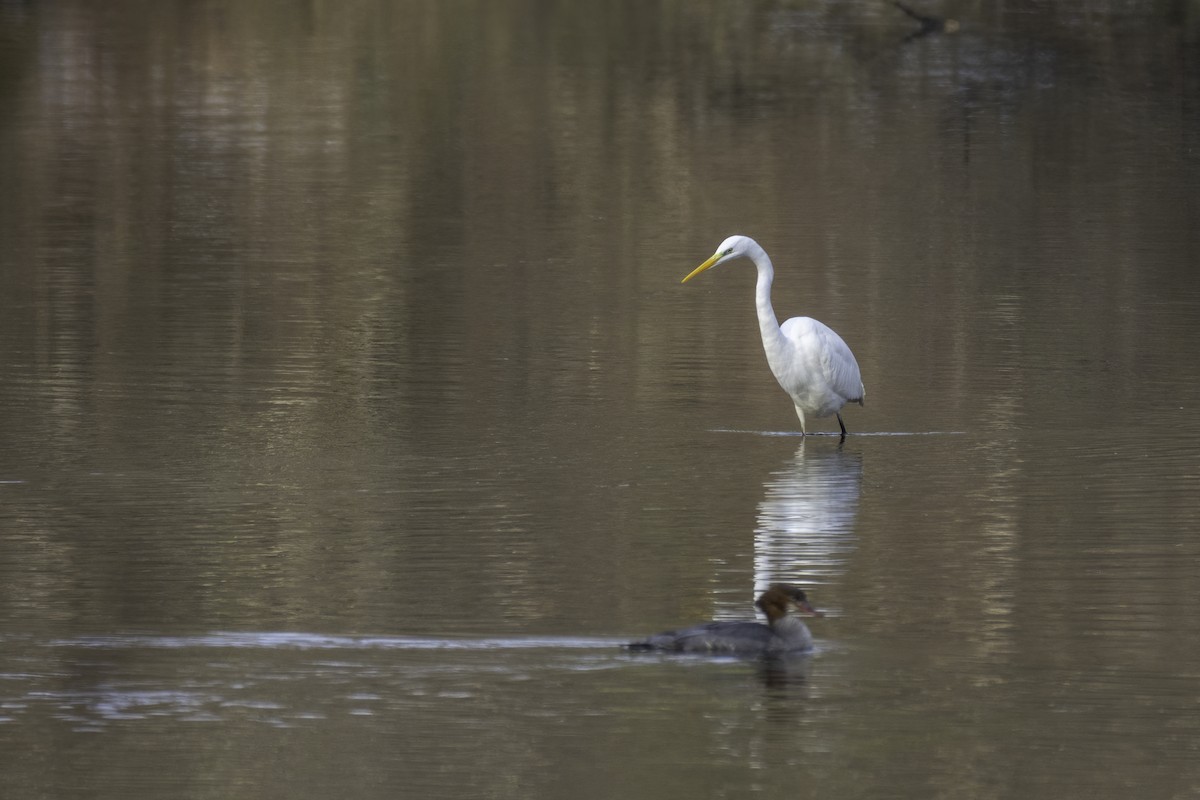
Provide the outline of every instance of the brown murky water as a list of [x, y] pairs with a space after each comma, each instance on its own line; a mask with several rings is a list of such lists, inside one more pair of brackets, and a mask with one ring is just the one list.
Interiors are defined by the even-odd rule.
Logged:
[[[0, 796], [21, 797], [786, 797], [1171, 798], [1200, 794], [1200, 420], [1200, 85], [1195, 14], [1136, 3], [1079, 12], [1040, 2], [957, 7], [961, 30], [911, 38], [917, 24], [887, 3], [362, 2], [337, 5], [212, 2], [182, 4], [0, 3]], [[733, 232], [753, 235], [775, 259], [777, 312], [821, 318], [846, 338], [862, 367], [868, 402], [844, 413], [852, 437], [798, 437], [793, 409], [767, 370], [753, 316], [753, 267], [732, 263], [681, 287], [678, 281]], [[747, 662], [633, 657], [616, 646], [629, 637], [697, 620], [749, 615], [755, 587], [779, 578], [803, 583], [828, 616], [813, 623], [818, 652], [781, 670]]]

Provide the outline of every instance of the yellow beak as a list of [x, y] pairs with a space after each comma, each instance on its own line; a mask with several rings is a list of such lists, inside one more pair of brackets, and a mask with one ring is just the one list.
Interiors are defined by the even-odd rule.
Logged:
[[720, 260], [722, 253], [716, 253], [700, 265], [685, 277], [682, 279], [681, 283], [685, 283], [714, 265]]

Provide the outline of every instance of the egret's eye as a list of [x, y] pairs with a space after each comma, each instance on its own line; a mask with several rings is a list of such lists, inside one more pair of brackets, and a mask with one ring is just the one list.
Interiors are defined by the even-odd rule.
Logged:
[[732, 248], [728, 248], [724, 251], [723, 255], [728, 255], [732, 253], [734, 248], [730, 247]]

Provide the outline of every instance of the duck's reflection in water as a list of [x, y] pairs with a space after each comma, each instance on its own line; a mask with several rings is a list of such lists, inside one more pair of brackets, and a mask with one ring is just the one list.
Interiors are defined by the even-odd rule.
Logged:
[[812, 653], [786, 654], [778, 657], [761, 659], [757, 665], [758, 677], [766, 689], [770, 690], [773, 697], [805, 696], [807, 680], [811, 671]]

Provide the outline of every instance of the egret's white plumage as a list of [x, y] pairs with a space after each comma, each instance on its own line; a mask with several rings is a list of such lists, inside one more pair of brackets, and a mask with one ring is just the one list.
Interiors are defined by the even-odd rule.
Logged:
[[865, 392], [857, 362], [851, 350], [836, 332], [816, 319], [796, 316], [779, 325], [771, 303], [770, 293], [774, 275], [772, 263], [764, 250], [752, 238], [736, 235], [725, 239], [712, 256], [683, 279], [684, 283], [713, 266], [744, 257], [752, 261], [757, 269], [756, 307], [764, 349], [770, 368], [781, 386], [792, 399], [801, 425], [802, 433], [806, 433], [806, 414], [819, 418], [836, 414], [843, 437], [847, 433], [839, 411], [848, 402], [863, 404]]

